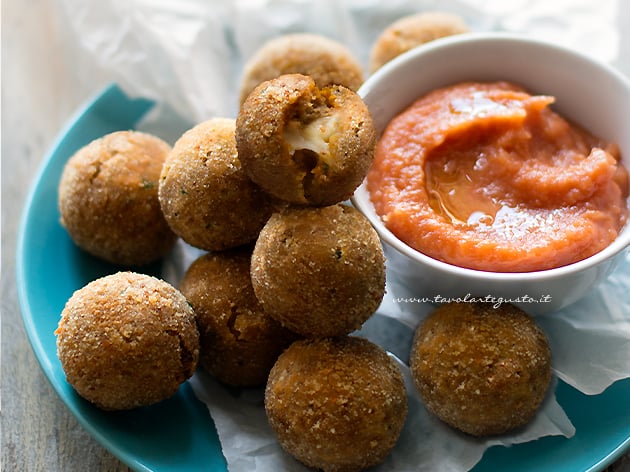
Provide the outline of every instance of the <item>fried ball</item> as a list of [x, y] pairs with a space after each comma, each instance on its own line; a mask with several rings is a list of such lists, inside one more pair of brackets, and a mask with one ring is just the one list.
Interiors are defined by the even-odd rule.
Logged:
[[210, 251], [222, 250], [253, 242], [273, 210], [271, 199], [247, 177], [237, 156], [235, 140], [235, 119], [213, 118], [197, 125], [183, 134], [175, 144], [163, 167], [159, 183], [159, 200], [166, 220], [174, 232], [192, 246]]
[[491, 304], [452, 303], [440, 306], [417, 329], [411, 350], [410, 365], [415, 384], [428, 409], [449, 425], [466, 433], [476, 436], [498, 435], [525, 425], [532, 419], [546, 395], [551, 376], [551, 355], [547, 340], [543, 332], [525, 312], [512, 305], [504, 304], [494, 309]]
[[442, 12], [425, 12], [404, 17], [394, 22], [381, 33], [372, 47], [370, 55], [370, 71], [374, 72], [385, 64], [399, 55], [415, 47], [436, 39], [452, 35], [464, 33], [470, 30], [462, 18], [454, 14]]
[[335, 84], [344, 86], [354, 91], [358, 90], [364, 79], [362, 67], [351, 51], [339, 42], [320, 35], [308, 33], [296, 33], [285, 35], [272, 39], [263, 45], [246, 63], [244, 67], [240, 93], [240, 103], [242, 104], [255, 87], [261, 83], [285, 74], [297, 73], [312, 76], [319, 88]]
[[74, 293], [65, 305], [57, 329], [57, 352], [68, 381], [82, 397], [104, 410], [124, 410], [153, 404], [171, 397], [185, 380], [192, 376], [197, 364], [199, 353], [199, 336], [193, 311], [183, 295], [168, 283], [150, 276], [131, 272], [119, 272], [93, 281]]
[[390, 452], [399, 438], [407, 413], [407, 399], [401, 371], [383, 349], [363, 338], [350, 337], [296, 341], [281, 355], [271, 371], [265, 393], [265, 407], [269, 422], [282, 448], [306, 465], [328, 472], [348, 472], [362, 470], [382, 462]]
[[74, 242], [85, 251], [113, 263], [129, 266], [143, 265], [161, 258], [171, 249], [177, 237], [170, 229], [162, 214], [158, 198], [158, 182], [163, 163], [170, 149], [168, 144], [155, 136], [135, 131], [120, 131], [103, 136], [77, 151], [65, 165], [60, 182], [58, 202], [62, 224]]
[[236, 386], [252, 386], [264, 384], [271, 368], [279, 355], [297, 336], [284, 328], [277, 322], [264, 313], [254, 294], [250, 277], [250, 264], [251, 248], [240, 248], [217, 253], [209, 253], [195, 260], [186, 272], [179, 288], [191, 304], [195, 312], [200, 333], [200, 366], [224, 383]]
[[311, 77], [291, 73], [263, 83], [251, 93], [239, 112], [236, 125], [236, 139], [239, 158], [249, 177], [269, 194], [290, 203], [322, 206], [334, 204], [349, 198], [365, 177], [373, 159], [376, 143], [376, 132], [368, 109], [356, 93], [342, 86], [330, 86], [319, 89]]
[[385, 268], [383, 251], [377, 234], [368, 221], [357, 209], [341, 204], [327, 207], [288, 208], [273, 215], [261, 232], [255, 246], [252, 257], [251, 274], [254, 291], [265, 312], [292, 331], [307, 337], [344, 335], [358, 328], [375, 312], [383, 298], [385, 283]]

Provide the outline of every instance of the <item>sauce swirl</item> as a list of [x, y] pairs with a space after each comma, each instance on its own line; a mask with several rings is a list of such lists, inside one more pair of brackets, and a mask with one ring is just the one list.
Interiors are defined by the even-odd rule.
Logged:
[[600, 251], [614, 240], [627, 220], [628, 174], [620, 162], [620, 152], [615, 144], [607, 143], [568, 121], [551, 109], [555, 98], [543, 95], [531, 95], [521, 87], [507, 82], [480, 83], [468, 82], [435, 90], [418, 100], [390, 122], [379, 141], [374, 161], [367, 178], [367, 187], [376, 211], [390, 230], [409, 246], [432, 257], [458, 266], [493, 272], [524, 272], [549, 269], [579, 261]]

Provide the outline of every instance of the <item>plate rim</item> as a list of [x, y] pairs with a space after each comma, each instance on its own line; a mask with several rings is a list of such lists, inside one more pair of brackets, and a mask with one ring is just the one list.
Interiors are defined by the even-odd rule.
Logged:
[[[54, 378], [52, 368], [45, 368], [50, 362], [44, 348], [40, 337], [36, 335], [37, 331], [29, 300], [25, 268], [24, 252], [25, 236], [35, 198], [41, 181], [53, 162], [53, 157], [72, 129], [93, 110], [98, 103], [106, 101], [110, 93], [125, 93], [116, 83], [110, 83], [94, 93], [79, 106], [68, 118], [47, 149], [30, 183], [27, 195], [22, 206], [18, 227], [15, 258], [15, 268], [16, 286], [21, 317], [29, 343], [41, 370], [61, 402], [89, 435], [114, 456], [129, 467], [138, 472], [155, 472], [145, 466], [134, 457], [119, 448], [105, 435], [100, 432], [85, 416], [81, 414], [76, 404], [65, 400], [63, 385]], [[146, 102], [147, 109], [134, 120], [135, 124], [153, 108], [154, 102], [143, 98]], [[125, 95], [128, 100], [133, 100]]]
[[[114, 456], [134, 470], [146, 472], [154, 472], [152, 468], [147, 468], [132, 455], [116, 446], [109, 438], [92, 425], [73, 403], [65, 400], [64, 386], [54, 378], [51, 368], [45, 368], [50, 362], [39, 336], [36, 336], [37, 329], [29, 301], [24, 259], [25, 241], [25, 236], [32, 207], [40, 184], [45, 174], [52, 163], [52, 158], [71, 130], [101, 101], [107, 100], [107, 93], [124, 93], [116, 83], [111, 83], [94, 93], [75, 110], [66, 121], [50, 145], [31, 180], [27, 194], [22, 207], [18, 226], [15, 259], [15, 268], [16, 286], [21, 317], [29, 343], [41, 370], [61, 401], [74, 417], [89, 434], [93, 438]], [[630, 449], [630, 436], [615, 446], [613, 450], [586, 469], [586, 472], [594, 472], [599, 471], [612, 464]], [[142, 100], [146, 100], [147, 108], [139, 117], [134, 120], [135, 126], [153, 108], [154, 102], [150, 100], [138, 97]], [[129, 101], [134, 99], [127, 97]], [[482, 456], [480, 463], [484, 460]]]

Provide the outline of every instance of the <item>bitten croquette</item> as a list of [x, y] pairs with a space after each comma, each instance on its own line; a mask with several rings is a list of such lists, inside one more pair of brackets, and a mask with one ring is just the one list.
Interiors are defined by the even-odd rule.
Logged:
[[356, 93], [342, 86], [334, 85], [319, 88], [311, 77], [299, 74], [288, 74], [262, 83], [249, 95], [239, 112], [236, 124], [236, 140], [239, 160], [250, 179], [271, 195], [281, 200], [294, 204], [320, 206], [331, 205], [348, 199], [365, 178], [374, 156], [376, 145], [376, 133], [371, 116], [366, 106]]

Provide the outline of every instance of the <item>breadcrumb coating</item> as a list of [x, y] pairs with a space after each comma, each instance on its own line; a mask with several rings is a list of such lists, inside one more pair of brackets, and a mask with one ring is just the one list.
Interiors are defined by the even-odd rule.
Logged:
[[288, 74], [260, 84], [249, 96], [239, 111], [236, 124], [236, 139], [239, 159], [248, 176], [268, 193], [281, 200], [296, 204], [321, 206], [330, 205], [343, 201], [350, 197], [366, 176], [374, 156], [376, 145], [376, 133], [370, 113], [360, 97], [354, 92], [342, 86], [330, 86], [318, 88], [312, 78], [298, 74]]
[[153, 404], [171, 397], [185, 380], [192, 376], [197, 364], [199, 353], [199, 336], [193, 311], [183, 295], [168, 283], [150, 276], [131, 272], [119, 272], [93, 281], [74, 293], [65, 306], [55, 333], [57, 337], [57, 352], [68, 381], [81, 396], [104, 410], [124, 410]]
[[269, 422], [281, 446], [289, 453], [308, 466], [328, 472], [348, 472], [362, 470], [382, 462], [397, 442], [407, 414], [407, 398], [402, 376], [399, 368], [383, 349], [363, 338], [350, 337], [296, 341], [281, 355], [271, 371], [265, 393], [265, 407]]
[[357, 209], [339, 204], [321, 208], [288, 208], [272, 216], [259, 235], [252, 257], [251, 273], [253, 288], [265, 312], [292, 331], [307, 337], [343, 335], [357, 329], [375, 312], [382, 300], [385, 288], [385, 273], [384, 256], [379, 238], [367, 219]]
[[244, 247], [217, 253], [209, 253], [202, 256], [192, 263], [181, 282], [180, 289], [191, 304], [195, 312], [200, 333], [200, 365], [223, 383], [236, 386], [249, 386], [264, 385], [270, 370], [280, 353], [299, 337], [284, 328], [272, 318], [265, 314], [253, 291], [250, 275], [251, 247]]
[[498, 435], [525, 425], [532, 419], [546, 395], [551, 376], [551, 353], [545, 334], [526, 313], [513, 305], [504, 304], [494, 309], [491, 304], [452, 303], [438, 307], [417, 329], [411, 350], [410, 365], [416, 386], [427, 408], [448, 424], [466, 433], [476, 436]]
[[274, 38], [265, 43], [245, 64], [241, 81], [240, 100], [241, 105], [258, 84], [285, 74], [292, 74], [296, 73], [311, 76], [319, 87], [323, 87], [331, 85], [341, 85], [355, 91], [359, 89], [364, 79], [362, 67], [351, 51], [344, 45], [334, 40], [320, 35], [308, 33], [295, 33]]
[[215, 251], [227, 249], [253, 242], [272, 212], [274, 207], [270, 198], [247, 177], [237, 156], [235, 137], [235, 119], [213, 118], [197, 125], [183, 134], [175, 144], [164, 164], [159, 182], [159, 201], [166, 220], [173, 231], [189, 244], [198, 248]]
[[455, 14], [443, 12], [423, 12], [401, 18], [390, 25], [381, 33], [372, 47], [370, 55], [370, 71], [374, 72], [385, 64], [401, 54], [413, 48], [439, 38], [468, 32], [469, 28], [463, 19]]
[[170, 149], [168, 144], [155, 136], [135, 131], [120, 131], [111, 133], [93, 141], [75, 153], [65, 165], [60, 182], [58, 201], [62, 224], [75, 243], [84, 250], [98, 257], [113, 263], [128, 266], [137, 266], [147, 264], [163, 257], [174, 245], [176, 238], [163, 217], [158, 199], [158, 181], [162, 166]]

